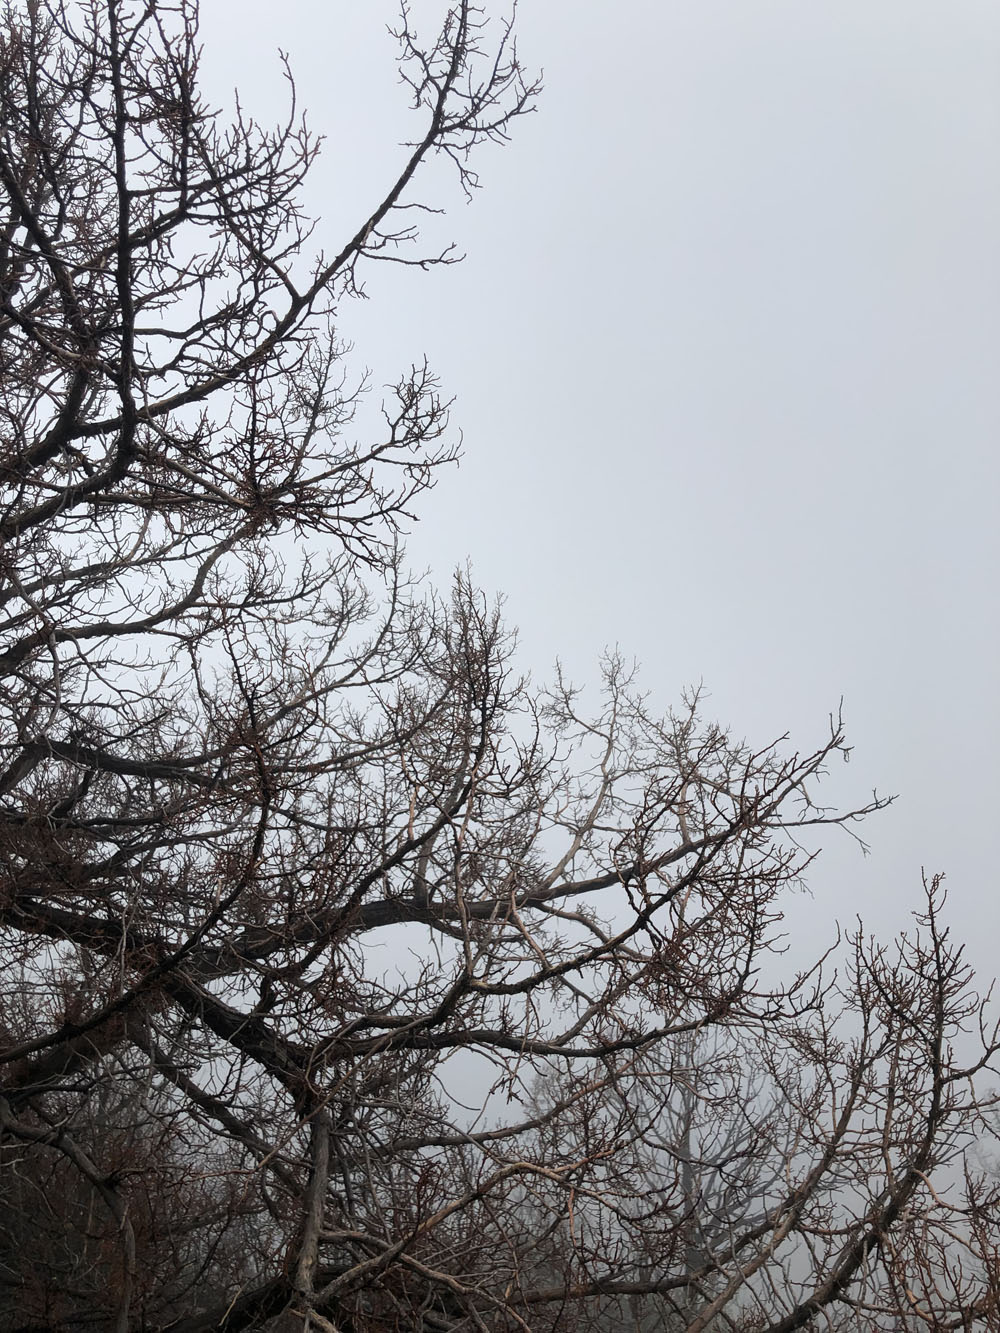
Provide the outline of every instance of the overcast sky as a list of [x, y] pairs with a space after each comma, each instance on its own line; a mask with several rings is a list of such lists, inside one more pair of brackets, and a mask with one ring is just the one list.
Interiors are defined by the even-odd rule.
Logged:
[[[1000, 708], [998, 630], [1000, 389], [1000, 7], [992, 0], [521, 0], [520, 45], [526, 63], [544, 69], [546, 92], [509, 147], [480, 154], [483, 188], [469, 207], [445, 179], [427, 181], [450, 213], [438, 232], [468, 254], [463, 265], [427, 274], [380, 265], [369, 281], [370, 300], [344, 308], [340, 328], [380, 385], [425, 352], [455, 403], [467, 457], [424, 505], [409, 545], [413, 562], [442, 580], [468, 557], [482, 587], [506, 595], [508, 619], [521, 628], [522, 662], [543, 680], [558, 654], [573, 679], [590, 680], [601, 648], [614, 643], [643, 663], [643, 681], [666, 708], [690, 682], [705, 681], [711, 713], [757, 743], [789, 730], [796, 745], [813, 748], [842, 697], [855, 755], [830, 792], [862, 801], [873, 787], [900, 795], [897, 806], [868, 824], [869, 859], [838, 837], [812, 876], [815, 896], [792, 912], [793, 930], [862, 914], [883, 932], [900, 928], [916, 899], [921, 868], [947, 871], [955, 920], [980, 968], [996, 973]], [[270, 120], [283, 98], [276, 48], [287, 50], [312, 127], [328, 136], [307, 202], [323, 219], [316, 238], [330, 252], [365, 219], [402, 161], [401, 139], [414, 132], [393, 67], [392, 0], [205, 0], [203, 17], [207, 86], [217, 104], [237, 82], [249, 107]], [[421, 0], [420, 16], [446, 7]]]

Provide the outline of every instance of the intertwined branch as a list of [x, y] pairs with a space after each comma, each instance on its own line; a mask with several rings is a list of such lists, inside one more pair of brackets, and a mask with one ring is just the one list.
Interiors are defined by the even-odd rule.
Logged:
[[0, 944], [4, 972], [0, 1022], [0, 1306], [4, 1328], [445, 1330], [910, 1328], [995, 1327], [995, 1187], [967, 1150], [990, 1126], [984, 1071], [998, 1048], [972, 984], [940, 921], [941, 886], [931, 883], [918, 932], [891, 955], [860, 935], [840, 976], [824, 960], [782, 985], [768, 954], [781, 947], [782, 896], [800, 881], [815, 827], [852, 824], [882, 801], [840, 814], [817, 805], [816, 784], [846, 744], [839, 718], [811, 753], [746, 746], [706, 719], [697, 695], [666, 715], [654, 710], [620, 657], [606, 659], [601, 699], [590, 706], [561, 678], [546, 692], [517, 677], [504, 625], [463, 574], [439, 597], [406, 578], [398, 541], [416, 501], [454, 451], [434, 377], [419, 363], [387, 395], [377, 435], [362, 440], [338, 322], [371, 260], [437, 265], [411, 222], [429, 207], [422, 164], [443, 157], [473, 189], [475, 150], [506, 136], [538, 91], [519, 60], [511, 28], [460, 2], [425, 41], [404, 7], [396, 32], [416, 126], [402, 169], [341, 248], [316, 258], [297, 194], [318, 146], [295, 111], [273, 131], [241, 112], [226, 125], [200, 97], [195, 3], [26, 0], [6, 6], [0, 27]]

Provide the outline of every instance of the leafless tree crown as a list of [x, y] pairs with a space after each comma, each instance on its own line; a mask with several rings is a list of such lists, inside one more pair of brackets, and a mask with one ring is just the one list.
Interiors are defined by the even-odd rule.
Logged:
[[651, 706], [620, 657], [605, 660], [603, 696], [591, 706], [563, 679], [539, 691], [514, 674], [509, 634], [464, 575], [439, 597], [404, 576], [398, 536], [439, 466], [454, 457], [444, 400], [420, 363], [387, 392], [378, 430], [362, 434], [337, 323], [368, 262], [449, 263], [420, 247], [425, 162], [443, 157], [472, 190], [476, 148], [505, 138], [538, 92], [518, 55], [510, 22], [454, 3], [435, 37], [421, 38], [405, 7], [396, 31], [415, 127], [401, 170], [339, 248], [319, 251], [298, 199], [317, 144], [295, 111], [276, 129], [213, 114], [199, 93], [195, 0], [16, 0], [0, 17], [0, 951], [0, 1323], [5, 1330], [581, 1330], [997, 1329], [996, 1184], [971, 1151], [991, 1128], [984, 1081], [998, 1041], [941, 917], [941, 884], [929, 883], [914, 934], [885, 949], [859, 931], [846, 951], [778, 984], [783, 896], [802, 876], [810, 827], [851, 824], [881, 802], [840, 814], [817, 805], [816, 784], [845, 745], [839, 720], [813, 752], [750, 748], [704, 718], [697, 695], [666, 715]]

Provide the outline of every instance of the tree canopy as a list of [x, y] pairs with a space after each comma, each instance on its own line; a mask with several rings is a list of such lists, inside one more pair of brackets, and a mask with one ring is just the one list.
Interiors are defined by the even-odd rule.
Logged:
[[386, 393], [378, 428], [362, 430], [341, 327], [369, 262], [449, 263], [420, 247], [425, 163], [446, 158], [471, 191], [477, 147], [505, 139], [539, 92], [518, 53], [510, 20], [458, 2], [426, 38], [405, 8], [395, 31], [415, 125], [405, 164], [339, 247], [320, 249], [298, 199], [318, 142], [294, 111], [274, 130], [241, 112], [228, 123], [199, 94], [195, 0], [23, 0], [0, 19], [0, 614], [0, 1312], [9, 1330], [468, 1330], [997, 1328], [997, 1186], [986, 1169], [996, 1031], [941, 918], [941, 881], [926, 883], [914, 933], [885, 947], [858, 929], [846, 947], [789, 977], [779, 964], [784, 896], [801, 881], [816, 827], [851, 826], [883, 801], [838, 813], [819, 804], [818, 783], [847, 746], [838, 717], [813, 749], [747, 745], [706, 716], [697, 692], [664, 713], [640, 689], [626, 660], [609, 654], [595, 705], [559, 675], [547, 689], [521, 678], [499, 613], [463, 573], [440, 595], [407, 575], [400, 537], [439, 467], [456, 456], [445, 399], [419, 361]]

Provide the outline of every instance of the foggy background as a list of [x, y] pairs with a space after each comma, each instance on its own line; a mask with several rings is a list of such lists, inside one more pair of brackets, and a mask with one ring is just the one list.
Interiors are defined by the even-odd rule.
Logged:
[[[920, 870], [947, 872], [952, 919], [987, 980], [997, 972], [996, 813], [1000, 805], [997, 598], [1000, 393], [1000, 8], [991, 0], [618, 0], [521, 0], [519, 50], [546, 81], [538, 113], [516, 124], [513, 144], [477, 155], [483, 188], [467, 207], [449, 174], [431, 170], [416, 197], [448, 207], [428, 233], [468, 254], [463, 264], [430, 272], [373, 264], [366, 274], [369, 299], [343, 306], [339, 326], [377, 390], [424, 353], [455, 403], [466, 456], [421, 503], [409, 544], [411, 564], [442, 584], [467, 557], [482, 588], [505, 596], [507, 620], [520, 628], [520, 663], [542, 682], [558, 655], [573, 680], [590, 682], [606, 644], [640, 660], [643, 684], [666, 709], [687, 685], [705, 682], [706, 711], [758, 746], [788, 731], [798, 749], [820, 744], [842, 696], [854, 756], [828, 783], [829, 799], [861, 805], [875, 786], [899, 802], [866, 824], [867, 859], [845, 835], [828, 835], [807, 896], [788, 903], [792, 951], [816, 952], [837, 919], [850, 926], [857, 913], [884, 935], [904, 927], [919, 898]], [[420, 133], [395, 74], [392, 0], [209, 0], [203, 7], [204, 83], [212, 103], [227, 106], [235, 83], [248, 110], [271, 122], [286, 104], [277, 48], [286, 50], [311, 127], [327, 136], [306, 204], [321, 219], [314, 243], [332, 253], [368, 216], [405, 159], [399, 141]], [[414, 10], [428, 34], [446, 6], [421, 0]]]

